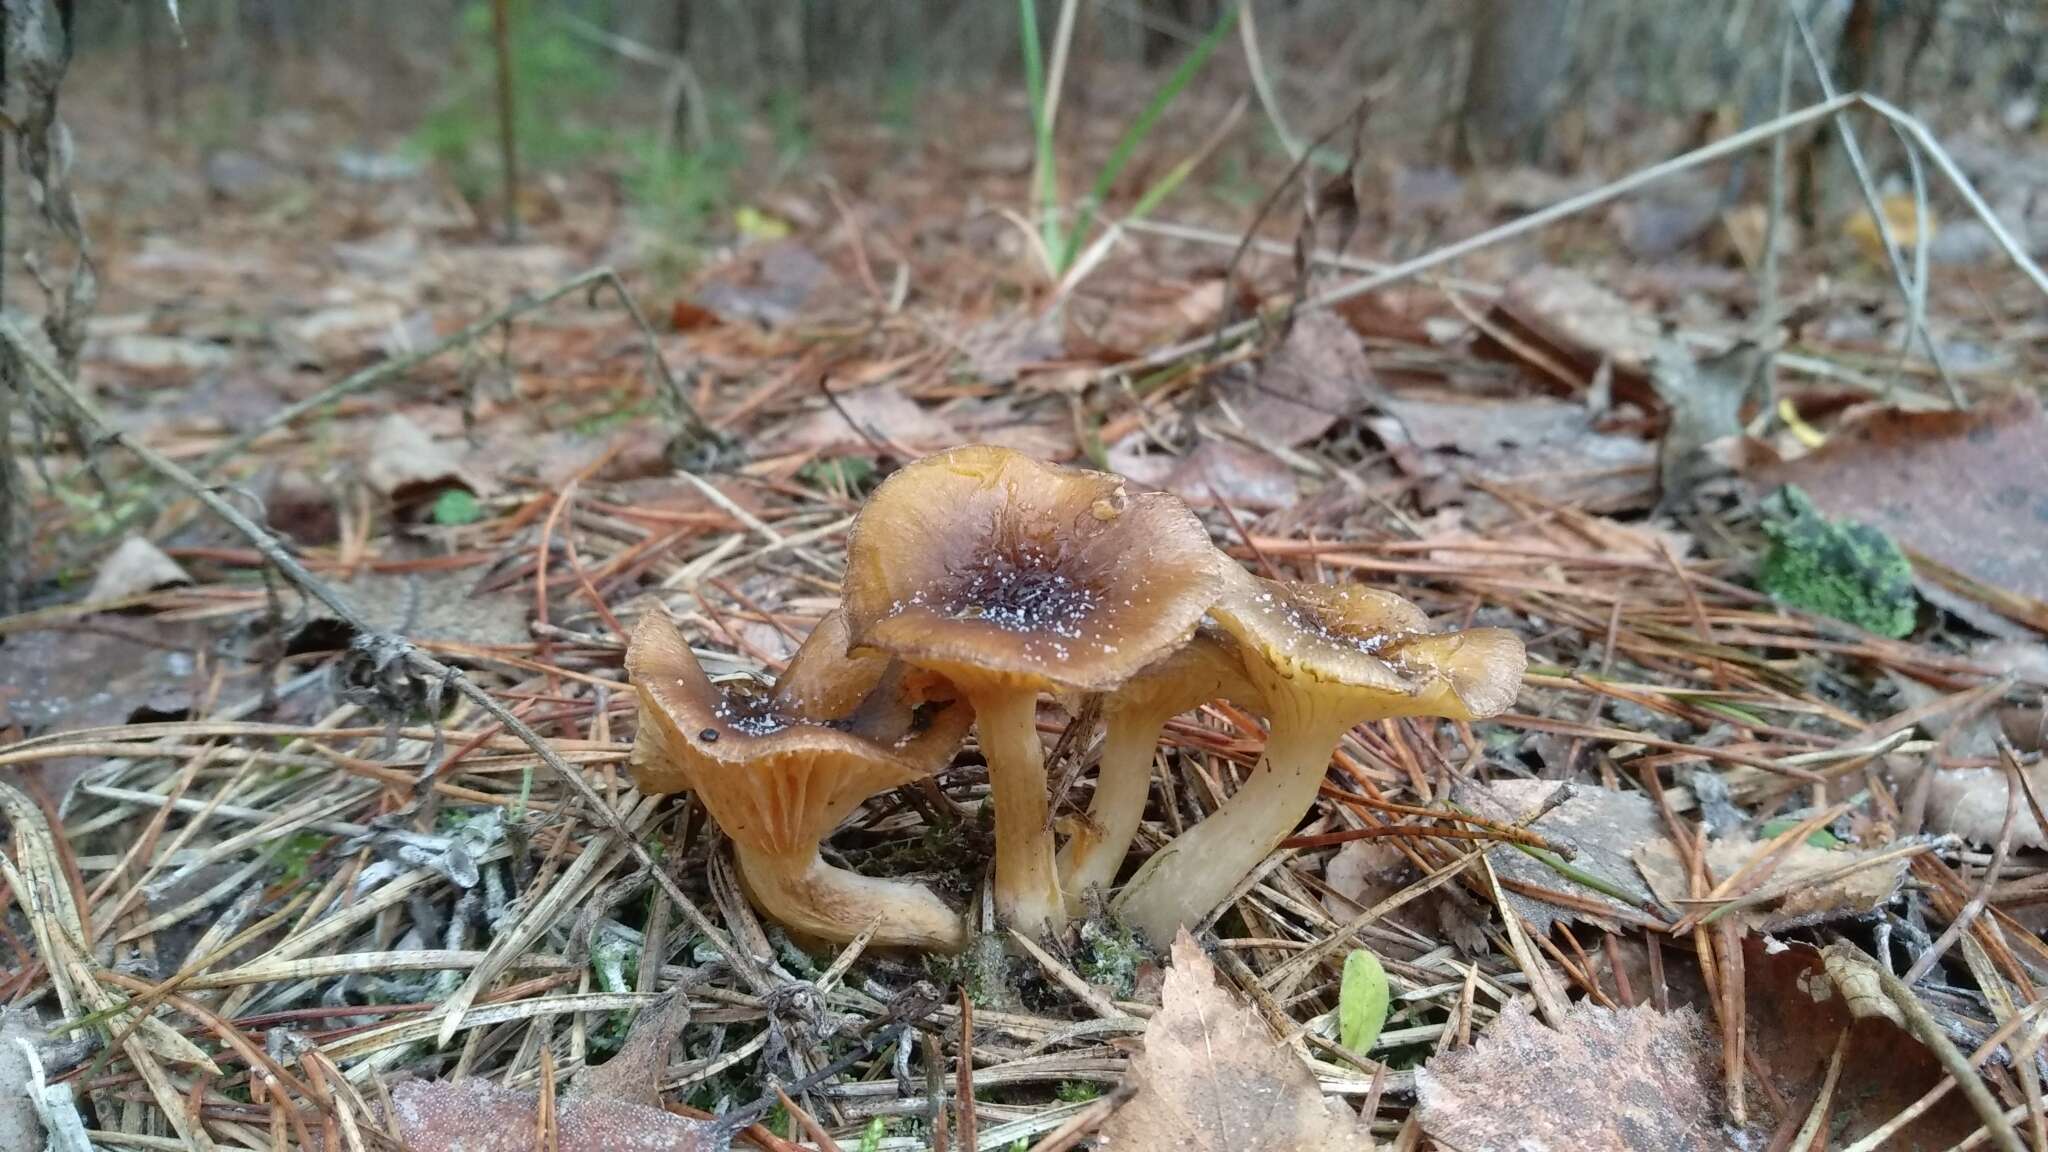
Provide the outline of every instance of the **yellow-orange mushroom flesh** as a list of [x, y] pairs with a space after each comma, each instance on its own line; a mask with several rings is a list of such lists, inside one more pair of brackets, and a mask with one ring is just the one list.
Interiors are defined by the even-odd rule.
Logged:
[[1181, 501], [1165, 493], [1132, 493], [1118, 476], [1042, 463], [1008, 449], [974, 445], [922, 459], [891, 476], [873, 494], [851, 530], [843, 609], [853, 646], [887, 653], [944, 676], [971, 701], [995, 796], [997, 848], [995, 888], [998, 910], [1012, 926], [1035, 936], [1059, 929], [1067, 916], [1055, 859], [1036, 702], [1041, 692], [1108, 692], [1187, 641], [1220, 588], [1219, 560], [1201, 524]]
[[1218, 811], [1153, 856], [1120, 893], [1115, 906], [1124, 919], [1156, 943], [1170, 940], [1179, 926], [1200, 924], [1296, 825], [1313, 804], [1332, 754], [1343, 734], [1359, 723], [1402, 716], [1437, 716], [1470, 720], [1498, 714], [1512, 704], [1526, 663], [1523, 645], [1513, 634], [1496, 628], [1430, 635], [1426, 615], [1397, 595], [1365, 587], [1279, 583], [1237, 576], [1211, 614], [1238, 642], [1247, 676], [1260, 693], [1270, 726], [1267, 747], [1252, 774]]
[[964, 705], [933, 705], [895, 741], [883, 743], [794, 714], [771, 697], [753, 697], [722, 691], [710, 682], [675, 626], [657, 611], [640, 620], [626, 660], [640, 703], [641, 728], [632, 768], [636, 785], [646, 792], [693, 791], [730, 839], [744, 889], [770, 918], [807, 935], [832, 942], [848, 942], [877, 920], [876, 943], [950, 952], [964, 946], [962, 918], [929, 890], [917, 884], [868, 877], [827, 864], [819, 853], [820, 842], [869, 796], [928, 775], [952, 758], [972, 719]]

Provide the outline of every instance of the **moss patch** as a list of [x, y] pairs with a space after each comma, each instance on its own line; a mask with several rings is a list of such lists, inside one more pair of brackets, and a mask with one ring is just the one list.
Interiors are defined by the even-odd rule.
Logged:
[[1770, 541], [1759, 571], [1759, 585], [1766, 594], [1783, 604], [1833, 618], [1884, 636], [1902, 638], [1913, 630], [1919, 605], [1914, 591], [1910, 564], [1896, 544], [1880, 530], [1859, 522], [1827, 520], [1798, 487], [1787, 486], [1765, 501], [1764, 530]]

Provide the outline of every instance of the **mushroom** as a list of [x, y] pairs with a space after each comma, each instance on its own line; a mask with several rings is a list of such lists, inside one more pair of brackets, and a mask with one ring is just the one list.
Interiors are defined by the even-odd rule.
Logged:
[[917, 461], [891, 476], [873, 493], [850, 533], [843, 611], [853, 646], [891, 654], [949, 680], [971, 703], [992, 782], [997, 838], [995, 892], [998, 909], [1011, 925], [1033, 936], [1060, 928], [1066, 915], [1056, 870], [1036, 701], [1041, 692], [1109, 692], [1188, 640], [1220, 589], [1220, 559], [1198, 519], [1177, 498], [1165, 493], [1130, 493], [1119, 476], [1046, 464], [1001, 447], [969, 445]]
[[1079, 912], [1084, 895], [1090, 888], [1109, 889], [1141, 822], [1148, 795], [1155, 751], [1161, 731], [1172, 717], [1218, 697], [1246, 701], [1259, 699], [1242, 671], [1234, 640], [1206, 625], [1190, 642], [1140, 673], [1104, 700], [1104, 740], [1094, 793], [1086, 820], [1059, 852], [1059, 877], [1071, 912]]
[[798, 932], [835, 943], [851, 940], [879, 917], [875, 943], [956, 952], [965, 941], [962, 918], [925, 887], [906, 882], [871, 878], [824, 863], [819, 852], [820, 841], [867, 797], [929, 774], [948, 761], [964, 738], [971, 716], [962, 704], [926, 707], [899, 739], [885, 743], [790, 711], [774, 698], [721, 690], [710, 682], [675, 626], [659, 612], [649, 612], [635, 629], [626, 662], [640, 702], [641, 727], [633, 762], [635, 785], [647, 792], [693, 790], [733, 843], [740, 878], [751, 899], [770, 917]]
[[1270, 727], [1266, 749], [1255, 771], [1219, 810], [1147, 861], [1121, 893], [1115, 907], [1125, 919], [1155, 942], [1170, 940], [1178, 926], [1200, 923], [1293, 828], [1314, 801], [1332, 753], [1343, 734], [1361, 722], [1404, 716], [1438, 716], [1468, 720], [1499, 714], [1513, 703], [1525, 665], [1524, 645], [1510, 631], [1488, 628], [1429, 635], [1422, 610], [1396, 595], [1365, 587], [1271, 582], [1239, 572], [1211, 615], [1240, 645], [1246, 674], [1259, 691]]

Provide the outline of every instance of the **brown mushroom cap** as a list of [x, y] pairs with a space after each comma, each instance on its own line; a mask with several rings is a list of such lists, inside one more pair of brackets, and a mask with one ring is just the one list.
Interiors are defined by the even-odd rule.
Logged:
[[847, 629], [855, 646], [883, 650], [962, 682], [1000, 678], [1034, 689], [1108, 691], [1187, 640], [1220, 590], [1219, 559], [1200, 521], [1170, 493], [1130, 493], [1121, 477], [1048, 464], [1005, 448], [972, 445], [925, 458], [895, 473], [875, 491], [852, 530], [844, 588]]
[[970, 714], [960, 705], [943, 706], [924, 725], [890, 746], [804, 719], [779, 707], [774, 699], [723, 692], [710, 682], [674, 625], [658, 612], [649, 612], [636, 627], [627, 661], [661, 763], [634, 764], [635, 785], [648, 792], [676, 791], [684, 787], [696, 792], [727, 834], [769, 852], [789, 852], [820, 839], [866, 797], [927, 775], [943, 764], [964, 737]]
[[1211, 614], [1239, 640], [1246, 674], [1263, 696], [1271, 731], [1259, 767], [1218, 811], [1147, 861], [1119, 894], [1116, 907], [1127, 922], [1156, 942], [1207, 917], [1313, 805], [1333, 749], [1346, 730], [1361, 722], [1401, 716], [1434, 715], [1471, 719], [1503, 711], [1513, 700], [1526, 662], [1520, 639], [1498, 628], [1434, 635], [1422, 631], [1428, 621], [1418, 608], [1393, 594], [1358, 586], [1286, 585], [1242, 575], [1236, 577]]
[[792, 715], [818, 721], [843, 718], [853, 712], [886, 675], [891, 659], [876, 652], [852, 652], [843, 612], [835, 609], [820, 619], [800, 645], [774, 684], [773, 699], [779, 708]]
[[1234, 578], [1211, 614], [1245, 648], [1247, 673], [1266, 687], [1269, 708], [1287, 708], [1286, 697], [1327, 699], [1334, 710], [1365, 713], [1366, 718], [1429, 715], [1468, 720], [1496, 714], [1512, 704], [1525, 666], [1523, 644], [1512, 633], [1496, 628], [1430, 635], [1428, 615], [1399, 595], [1365, 586], [1275, 582], [1246, 575]]

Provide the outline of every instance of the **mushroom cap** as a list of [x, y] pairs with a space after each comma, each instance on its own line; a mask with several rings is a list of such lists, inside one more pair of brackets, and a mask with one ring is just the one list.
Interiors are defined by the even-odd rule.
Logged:
[[1256, 702], [1260, 696], [1245, 674], [1237, 640], [1206, 621], [1188, 642], [1148, 666], [1105, 699], [1104, 709], [1111, 713], [1125, 712], [1173, 716], [1219, 697], [1240, 702]]
[[850, 533], [843, 611], [853, 644], [902, 657], [965, 685], [1003, 680], [1036, 690], [1108, 691], [1186, 641], [1221, 590], [1222, 559], [1199, 521], [1178, 498], [1166, 493], [1133, 493], [1117, 475], [1048, 464], [998, 446], [967, 446], [924, 458], [892, 475], [873, 493]]
[[795, 652], [774, 685], [773, 697], [777, 706], [792, 715], [819, 721], [844, 717], [855, 710], [886, 674], [890, 661], [886, 655], [873, 652], [852, 652], [843, 612], [835, 609], [821, 618]]
[[817, 842], [867, 797], [936, 771], [960, 744], [972, 719], [964, 705], [941, 706], [895, 744], [887, 744], [790, 714], [771, 698], [726, 692], [711, 683], [680, 633], [662, 613], [650, 611], [637, 625], [625, 660], [639, 699], [647, 757], [634, 756], [635, 785], [648, 792], [693, 790], [730, 837], [769, 853], [791, 852]]
[[1470, 720], [1496, 714], [1512, 704], [1526, 663], [1520, 638], [1500, 628], [1431, 634], [1426, 613], [1399, 595], [1366, 586], [1275, 582], [1246, 575], [1235, 577], [1211, 614], [1242, 646], [1246, 670], [1265, 693], [1269, 707], [1284, 707], [1284, 697], [1315, 695], [1365, 719], [1428, 715]]

